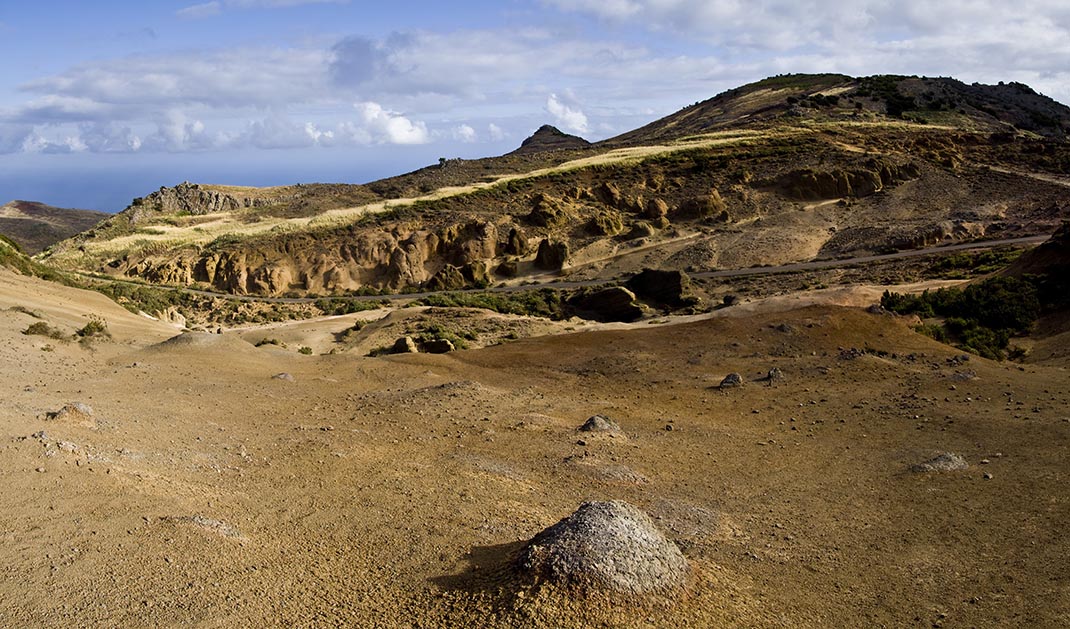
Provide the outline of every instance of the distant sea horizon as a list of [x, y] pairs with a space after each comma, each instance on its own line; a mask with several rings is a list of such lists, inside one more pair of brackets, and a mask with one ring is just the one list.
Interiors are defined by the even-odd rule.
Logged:
[[264, 151], [241, 154], [223, 153], [146, 155], [126, 154], [106, 155], [9, 155], [0, 157], [0, 205], [15, 200], [34, 201], [57, 207], [116, 213], [126, 208], [134, 198], [145, 196], [160, 188], [188, 181], [195, 183], [260, 187], [304, 183], [336, 183], [361, 184], [406, 173], [438, 162], [434, 152], [442, 148], [423, 146], [379, 151], [365, 150], [360, 153], [319, 149], [304, 151]]

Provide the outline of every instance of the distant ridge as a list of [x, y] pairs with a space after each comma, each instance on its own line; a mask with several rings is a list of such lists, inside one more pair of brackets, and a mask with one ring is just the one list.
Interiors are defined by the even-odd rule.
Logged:
[[6, 236], [19, 245], [27, 254], [32, 255], [42, 251], [52, 245], [93, 227], [101, 221], [113, 215], [107, 213], [87, 210], [59, 208], [36, 202], [20, 200], [14, 200], [0, 207], [0, 233]]

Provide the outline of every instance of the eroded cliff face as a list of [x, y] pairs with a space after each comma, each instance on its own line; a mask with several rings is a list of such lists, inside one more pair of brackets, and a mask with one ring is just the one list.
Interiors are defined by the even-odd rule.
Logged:
[[446, 267], [456, 268], [472, 283], [486, 278], [489, 264], [511, 247], [524, 240], [516, 226], [507, 225], [500, 243], [501, 230], [495, 223], [475, 220], [452, 225], [436, 230], [407, 229], [397, 226], [389, 230], [345, 230], [319, 237], [308, 234], [283, 235], [270, 239], [231, 244], [225, 249], [189, 249], [160, 255], [133, 255], [109, 264], [111, 273], [140, 277], [151, 282], [178, 285], [204, 284], [221, 291], [236, 294], [281, 295], [293, 292], [323, 294], [353, 291], [365, 288], [393, 291], [422, 286]]

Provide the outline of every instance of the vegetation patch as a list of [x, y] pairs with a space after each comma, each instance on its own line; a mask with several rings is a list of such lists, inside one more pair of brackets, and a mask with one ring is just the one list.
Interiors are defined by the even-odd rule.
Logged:
[[65, 341], [69, 340], [69, 336], [58, 328], [56, 328], [43, 321], [39, 321], [30, 325], [22, 334], [27, 335], [43, 336], [57, 340]]
[[560, 291], [545, 288], [536, 290], [507, 293], [477, 292], [468, 293], [456, 292], [435, 294], [419, 299], [414, 305], [445, 307], [479, 308], [505, 314], [542, 317], [554, 320], [564, 320], [567, 316]]
[[1010, 337], [1027, 333], [1040, 314], [1041, 306], [1035, 278], [994, 277], [964, 289], [948, 288], [924, 292], [919, 295], [907, 295], [885, 291], [880, 304], [888, 310], [901, 314], [915, 314], [924, 318], [943, 318], [942, 324], [921, 326], [918, 330], [939, 341], [952, 344], [964, 350], [995, 360], [1004, 360]]
[[967, 252], [957, 253], [943, 258], [933, 264], [924, 273], [929, 277], [945, 279], [965, 279], [976, 276], [989, 274], [1007, 267], [1023, 253], [1024, 249], [994, 249], [980, 252]]

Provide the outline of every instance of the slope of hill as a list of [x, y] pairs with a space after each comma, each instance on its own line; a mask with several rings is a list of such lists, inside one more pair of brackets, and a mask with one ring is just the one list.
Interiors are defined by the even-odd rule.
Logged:
[[0, 233], [10, 238], [29, 254], [35, 254], [60, 241], [91, 228], [111, 215], [107, 213], [85, 210], [58, 208], [35, 202], [15, 200], [0, 207]]
[[1070, 110], [1019, 85], [969, 86], [950, 79], [794, 75], [769, 79], [731, 91], [623, 136], [593, 145], [545, 126], [513, 154], [480, 160], [441, 160], [438, 165], [364, 186], [303, 186], [258, 190], [184, 184], [150, 194], [99, 227], [58, 246], [44, 259], [63, 267], [242, 294], [307, 295], [483, 286], [495, 282], [520, 282], [562, 272], [578, 278], [613, 278], [645, 266], [695, 271], [834, 258], [998, 235], [1004, 237], [1048, 233], [1070, 214], [1070, 145], [1064, 137]]

